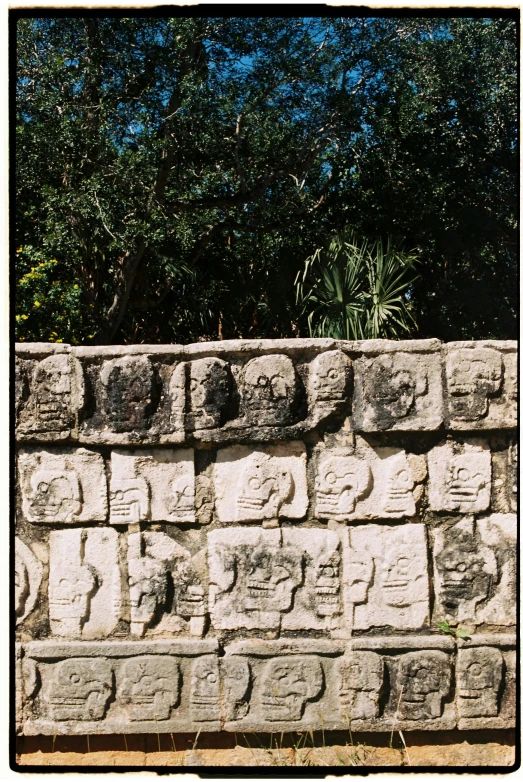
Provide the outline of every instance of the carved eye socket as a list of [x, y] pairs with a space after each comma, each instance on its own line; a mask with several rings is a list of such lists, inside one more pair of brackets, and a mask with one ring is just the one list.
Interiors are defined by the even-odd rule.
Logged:
[[328, 472], [325, 477], [325, 482], [328, 484], [332, 485], [336, 482], [337, 478], [336, 474], [333, 472]]
[[468, 469], [464, 468], [460, 468], [457, 472], [457, 476], [460, 480], [465, 481], [469, 480], [470, 476], [470, 473]]
[[327, 376], [330, 380], [336, 380], [339, 378], [339, 374], [337, 370], [333, 368], [328, 371]]
[[409, 569], [410, 564], [410, 560], [405, 557], [403, 557], [397, 560], [397, 568], [399, 572], [406, 575]]
[[72, 673], [69, 678], [70, 678], [71, 683], [76, 684], [78, 684], [81, 680], [81, 679], [80, 675], [76, 673]]
[[329, 576], [331, 577], [335, 575], [334, 567], [330, 566], [324, 566], [322, 569], [322, 574], [325, 576]]
[[70, 587], [71, 585], [68, 579], [64, 578], [59, 581], [59, 585], [63, 588]]
[[206, 678], [208, 682], [213, 684], [217, 682], [218, 678], [215, 672], [209, 672]]
[[262, 375], [258, 377], [257, 381], [257, 385], [260, 387], [265, 387], [269, 384], [269, 380], [266, 376]]
[[255, 477], [251, 477], [248, 482], [249, 486], [253, 489], [256, 490], [260, 489], [261, 485], [261, 482], [259, 478]]
[[425, 681], [429, 676], [429, 670], [425, 668], [419, 668], [415, 675], [419, 680]]
[[406, 470], [402, 470], [397, 473], [397, 480], [402, 483], [408, 483], [409, 479], [409, 475], [407, 471]]
[[141, 677], [141, 679], [142, 683], [147, 686], [150, 686], [153, 682], [154, 681], [152, 676], [148, 675], [145, 675]]
[[468, 673], [476, 677], [481, 675], [483, 670], [481, 665], [480, 664], [476, 662], [471, 664], [468, 669]]
[[456, 570], [457, 570], [460, 572], [464, 572], [467, 570], [467, 566], [466, 563], [461, 562], [456, 566]]
[[44, 482], [42, 482], [38, 484], [38, 492], [44, 494], [48, 493], [49, 488], [49, 484]]

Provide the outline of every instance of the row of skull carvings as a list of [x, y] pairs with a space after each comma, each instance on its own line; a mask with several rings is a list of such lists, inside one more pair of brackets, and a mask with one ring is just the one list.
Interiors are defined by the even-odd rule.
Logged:
[[[209, 521], [213, 506], [216, 520], [223, 522], [259, 521], [278, 518], [301, 519], [308, 511], [307, 453], [304, 443], [294, 442], [270, 446], [233, 446], [219, 449], [210, 475], [198, 475], [199, 494], [197, 498], [193, 449], [113, 449], [110, 461], [109, 503], [105, 462], [101, 454], [84, 448], [21, 449], [18, 460], [23, 514], [29, 522], [59, 524], [109, 520], [112, 525], [151, 521], [186, 523]], [[407, 453], [402, 448], [372, 448], [358, 436], [355, 447], [337, 448], [316, 447], [311, 462], [313, 493], [312, 514], [314, 518], [342, 521], [411, 517], [416, 515], [428, 470], [428, 509], [435, 511], [478, 513], [487, 511], [491, 505], [492, 463], [491, 453], [486, 440], [447, 441], [435, 446], [426, 456]], [[512, 443], [506, 453], [506, 501], [504, 510], [516, 510], [517, 443]], [[207, 516], [203, 520], [198, 512], [202, 509]]]
[[432, 530], [430, 552], [434, 573], [432, 610], [429, 581], [429, 551], [427, 529], [424, 524], [343, 526], [339, 531], [311, 528], [268, 529], [240, 527], [216, 529], [207, 533], [207, 545], [194, 555], [163, 531], [144, 531], [121, 534], [109, 527], [76, 528], [50, 531], [48, 548], [42, 561], [22, 539], [16, 538], [16, 613], [25, 633], [31, 633], [32, 623], [26, 621], [33, 612], [48, 617], [51, 635], [69, 638], [97, 639], [128, 632], [135, 637], [163, 637], [184, 634], [202, 636], [208, 629], [209, 620], [213, 632], [243, 629], [281, 632], [307, 630], [324, 631], [335, 635], [348, 630], [384, 627], [407, 630], [425, 627], [439, 620], [508, 626], [515, 624], [516, 584], [516, 516], [511, 514], [495, 514], [476, 520], [472, 516]]
[[157, 442], [183, 442], [187, 433], [200, 433], [201, 439], [216, 439], [213, 431], [221, 428], [223, 437], [249, 427], [252, 433], [268, 427], [273, 429], [272, 437], [291, 437], [313, 428], [333, 414], [350, 414], [352, 404], [353, 429], [363, 431], [400, 430], [410, 431], [438, 429], [443, 424], [455, 430], [509, 428], [516, 427], [517, 379], [517, 358], [514, 348], [472, 347], [448, 348], [442, 358], [441, 350], [410, 352], [399, 343], [397, 351], [352, 359], [342, 350], [329, 350], [295, 364], [288, 355], [273, 353], [254, 357], [246, 362], [210, 357], [164, 365], [152, 355], [130, 355], [86, 364], [70, 353], [55, 353], [37, 361], [22, 352], [16, 359], [15, 386], [19, 438], [52, 440], [70, 436], [83, 442], [128, 442], [134, 435]]
[[194, 654], [186, 657], [158, 649], [155, 654], [143, 653], [136, 643], [131, 656], [121, 656], [116, 643], [111, 650], [90, 648], [89, 656], [63, 658], [58, 648], [53, 659], [49, 648], [42, 659], [25, 649], [18, 661], [19, 691], [26, 732], [46, 732], [59, 722], [82, 722], [82, 732], [99, 731], [125, 725], [143, 729], [142, 723], [154, 722], [159, 730], [193, 729], [195, 723], [205, 723], [205, 730], [227, 727], [234, 729], [271, 729], [294, 729], [320, 722], [325, 727], [348, 727], [390, 730], [391, 726], [418, 728], [425, 726], [441, 728], [508, 727], [515, 722], [515, 649], [486, 645], [474, 645], [454, 651], [423, 647], [424, 637], [411, 639], [410, 651], [385, 649], [378, 652], [339, 647], [326, 654], [303, 653], [298, 644], [293, 654], [283, 654], [266, 642], [263, 656], [249, 656], [249, 642], [243, 642], [243, 654]]

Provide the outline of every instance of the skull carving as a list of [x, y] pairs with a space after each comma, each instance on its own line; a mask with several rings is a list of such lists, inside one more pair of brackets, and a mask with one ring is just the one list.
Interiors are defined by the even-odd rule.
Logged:
[[83, 383], [82, 370], [78, 361], [66, 355], [54, 355], [46, 358], [37, 364], [34, 374], [34, 399], [35, 421], [37, 428], [47, 431], [58, 431], [69, 428], [74, 422], [74, 413], [79, 410], [83, 401]]
[[425, 552], [417, 549], [412, 543], [404, 542], [399, 542], [395, 545], [391, 545], [385, 550], [381, 572], [383, 601], [389, 606], [408, 606], [416, 602], [424, 591], [426, 578], [426, 559]]
[[406, 459], [403, 454], [399, 454], [390, 460], [387, 477], [387, 491], [384, 498], [383, 509], [385, 513], [400, 513], [411, 515], [415, 514], [415, 504], [412, 492], [414, 487], [414, 482], [412, 474]]
[[75, 516], [81, 515], [82, 507], [81, 491], [77, 473], [71, 470], [48, 470], [43, 469], [34, 471], [30, 483], [32, 492], [28, 502], [33, 516], [42, 521], [73, 521]]
[[489, 407], [489, 398], [499, 391], [501, 384], [503, 367], [501, 355], [496, 351], [488, 349], [465, 349], [451, 350], [447, 362], [447, 380], [449, 395], [450, 414], [452, 418], [460, 420], [474, 420], [485, 417], [488, 413]]
[[261, 700], [263, 717], [269, 721], [297, 721], [302, 718], [306, 704], [320, 695], [323, 687], [323, 670], [320, 662], [316, 657], [292, 655], [283, 657], [274, 658], [266, 663], [262, 679], [262, 693]]
[[49, 609], [52, 632], [62, 636], [70, 636], [80, 635], [83, 626], [89, 617], [91, 598], [98, 588], [98, 583], [93, 567], [77, 562], [62, 562], [58, 571], [54, 571], [50, 580], [49, 589]]
[[458, 654], [457, 671], [458, 706], [461, 717], [485, 717], [498, 716], [498, 695], [502, 680], [503, 666], [503, 657], [500, 649], [489, 647], [479, 647], [468, 649], [460, 649]]
[[398, 684], [399, 688], [397, 709], [399, 718], [406, 720], [417, 720], [432, 719], [442, 716], [442, 699], [448, 695], [450, 690], [451, 672], [448, 654], [438, 651], [418, 651], [402, 655], [399, 666], [398, 675]]
[[188, 429], [207, 429], [221, 426], [224, 421], [226, 411], [231, 391], [231, 379], [229, 365], [223, 360], [214, 357], [210, 357], [197, 360], [189, 364], [190, 382], [190, 412], [187, 416]]
[[317, 559], [315, 569], [315, 581], [316, 609], [319, 616], [330, 616], [338, 614], [340, 610], [339, 602], [340, 600], [340, 563], [341, 559], [339, 551], [331, 552], [322, 551]]
[[148, 556], [129, 558], [128, 565], [131, 614], [131, 632], [140, 637], [144, 635], [146, 630], [153, 622], [159, 610], [165, 603], [167, 592], [167, 573], [163, 562]]
[[352, 719], [370, 719], [378, 716], [378, 708], [380, 692], [382, 687], [384, 668], [383, 657], [373, 652], [353, 652], [348, 655], [339, 659], [336, 666], [336, 679], [339, 683], [339, 696], [341, 704], [346, 708], [348, 716]]
[[487, 484], [486, 476], [481, 472], [471, 469], [470, 464], [470, 457], [466, 454], [454, 456], [447, 465], [446, 474], [446, 493], [449, 509], [465, 512], [477, 509], [473, 507], [478, 501], [480, 490], [485, 488]]
[[246, 611], [285, 612], [291, 608], [294, 592], [303, 582], [303, 554], [297, 551], [291, 546], [283, 546], [276, 550], [263, 543], [253, 548], [245, 550], [245, 602], [244, 607]]
[[195, 495], [194, 480], [193, 476], [189, 474], [185, 474], [171, 481], [170, 488], [170, 494], [167, 503], [169, 512], [182, 520], [186, 518], [189, 522], [194, 519], [194, 509]]
[[373, 360], [366, 379], [367, 394], [377, 413], [378, 421], [382, 421], [385, 427], [392, 418], [392, 421], [408, 416], [414, 408], [416, 397], [427, 393], [427, 380], [426, 375], [422, 374], [418, 376], [416, 362], [407, 355], [397, 354], [393, 355], [385, 354]]
[[264, 453], [255, 452], [246, 462], [240, 477], [240, 489], [237, 499], [237, 520], [246, 519], [255, 520], [278, 517], [282, 507], [290, 498], [294, 488], [292, 475], [289, 469], [281, 465], [279, 461]]
[[309, 379], [309, 392], [312, 405], [317, 407], [336, 410], [342, 403], [346, 401], [350, 382], [352, 378], [352, 366], [350, 360], [342, 351], [334, 350], [319, 354], [311, 363]]
[[244, 410], [247, 422], [257, 426], [270, 426], [285, 425], [291, 423], [293, 416], [293, 410], [296, 394], [296, 375], [293, 363], [286, 355], [266, 355], [251, 360], [247, 363], [244, 373], [244, 386], [243, 390]]
[[492, 590], [498, 579], [498, 565], [493, 551], [478, 541], [475, 536], [465, 530], [454, 529], [447, 534], [444, 548], [436, 555], [435, 560], [440, 583], [440, 601], [447, 614], [460, 620], [473, 618], [478, 604], [489, 599]]
[[316, 493], [316, 513], [319, 518], [330, 518], [343, 520], [354, 513], [358, 500], [366, 494], [371, 487], [372, 475], [368, 464], [352, 456], [327, 456], [321, 458], [315, 483]]
[[71, 658], [60, 661], [56, 666], [48, 690], [47, 700], [50, 718], [57, 721], [72, 720], [95, 720], [102, 719], [106, 713], [108, 702], [113, 690], [113, 672], [110, 664], [105, 658], [97, 658], [93, 660], [82, 658]]
[[149, 485], [145, 478], [138, 478], [137, 477], [124, 480], [115, 480], [111, 481], [110, 493], [110, 523], [115, 524], [124, 524], [135, 523], [147, 519], [150, 514], [150, 490]]
[[200, 657], [193, 662], [191, 677], [191, 716], [196, 721], [211, 721], [220, 719], [220, 687], [219, 666], [217, 657], [209, 655]]
[[142, 355], [137, 357], [126, 357], [109, 361], [104, 364], [100, 376], [106, 395], [106, 413], [112, 427], [115, 432], [141, 431], [149, 428], [150, 420], [156, 406], [156, 381], [153, 367], [148, 359]]
[[162, 656], [145, 656], [134, 658], [126, 661], [122, 669], [122, 682], [117, 694], [122, 703], [131, 705], [128, 713], [131, 720], [165, 720], [169, 718], [173, 706], [177, 703], [179, 691], [179, 667], [177, 661], [170, 657]]

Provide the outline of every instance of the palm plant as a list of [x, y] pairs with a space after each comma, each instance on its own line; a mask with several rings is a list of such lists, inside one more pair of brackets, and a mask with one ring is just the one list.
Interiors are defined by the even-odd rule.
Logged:
[[333, 235], [328, 245], [318, 249], [306, 259], [303, 270], [295, 277], [296, 299], [302, 317], [306, 315], [310, 336], [350, 340], [355, 339], [393, 338], [398, 339], [408, 334], [415, 323], [408, 306], [407, 300], [409, 289], [416, 277], [415, 268], [418, 258], [415, 254], [405, 252], [389, 237], [385, 247], [380, 239], [372, 243], [365, 239], [357, 237], [353, 230], [348, 229]]

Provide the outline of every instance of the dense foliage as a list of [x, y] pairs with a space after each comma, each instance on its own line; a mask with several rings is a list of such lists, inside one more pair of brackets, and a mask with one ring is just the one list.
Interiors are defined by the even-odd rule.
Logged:
[[296, 300], [294, 283], [307, 258], [335, 232], [349, 228], [372, 243], [391, 235], [419, 257], [417, 280], [406, 288], [412, 335], [446, 338], [515, 338], [517, 317], [517, 33], [514, 19], [422, 18], [186, 18], [50, 17], [17, 19], [16, 232], [15, 262], [17, 339], [93, 343], [112, 342], [187, 342], [203, 339], [308, 335], [308, 317]]

